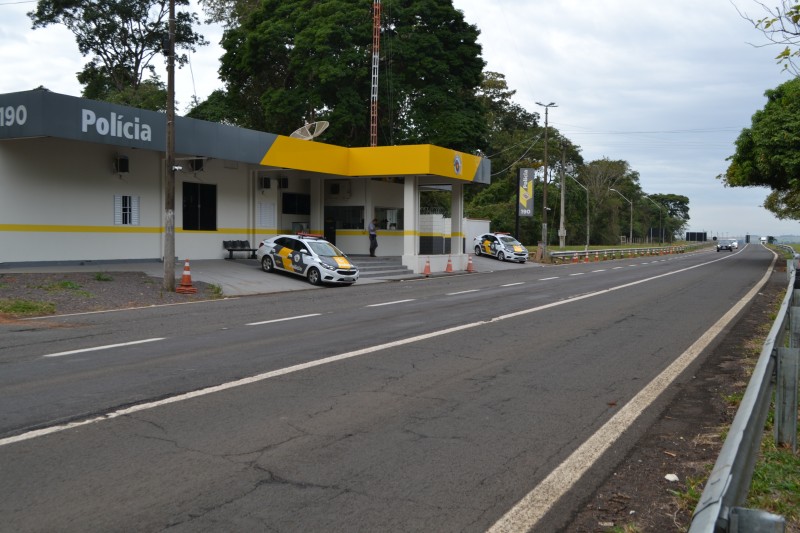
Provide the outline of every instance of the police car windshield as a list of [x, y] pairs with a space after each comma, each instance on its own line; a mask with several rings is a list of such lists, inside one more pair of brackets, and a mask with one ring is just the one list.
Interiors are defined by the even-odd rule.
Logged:
[[310, 247], [318, 256], [323, 257], [330, 257], [343, 256], [344, 254], [337, 248], [329, 242], [312, 241], [307, 243]]
[[500, 240], [504, 243], [511, 244], [521, 244], [514, 237], [508, 236], [499, 236]]

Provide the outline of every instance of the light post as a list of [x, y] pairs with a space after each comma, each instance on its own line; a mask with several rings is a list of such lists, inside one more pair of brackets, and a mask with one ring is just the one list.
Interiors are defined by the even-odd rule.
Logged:
[[659, 230], [660, 240], [659, 245], [663, 244], [664, 238], [663, 234], [662, 217], [662, 210], [665, 207], [655, 201], [648, 195], [644, 195], [644, 197], [651, 201], [655, 205], [659, 208]]
[[632, 239], [632, 232], [633, 210], [633, 202], [620, 193], [617, 189], [611, 188], [608, 190], [613, 191], [623, 198], [626, 201], [630, 204], [630, 214], [629, 237], [629, 244], [633, 244]]
[[550, 107], [557, 107], [556, 103], [543, 104], [537, 101], [536, 104], [545, 108], [545, 125], [544, 156], [543, 196], [542, 225], [542, 248], [543, 257], [546, 252], [547, 246], [547, 188], [548, 156], [548, 112]]
[[580, 183], [577, 179], [570, 175], [568, 175], [573, 181], [586, 191], [586, 201], [587, 205], [586, 212], [586, 252], [588, 253], [590, 242], [590, 212], [589, 195], [589, 191], [587, 187]]

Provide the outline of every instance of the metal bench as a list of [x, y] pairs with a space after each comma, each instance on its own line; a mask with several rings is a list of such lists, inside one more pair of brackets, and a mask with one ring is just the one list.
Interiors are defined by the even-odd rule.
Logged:
[[248, 240], [228, 240], [223, 242], [223, 247], [229, 254], [228, 259], [234, 259], [233, 252], [249, 252], [249, 258], [256, 258], [255, 252], [257, 251], [257, 248], [252, 248]]

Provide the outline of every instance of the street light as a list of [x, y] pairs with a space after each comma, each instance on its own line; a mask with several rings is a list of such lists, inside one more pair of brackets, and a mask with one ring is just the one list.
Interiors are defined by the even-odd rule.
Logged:
[[613, 188], [609, 188], [610, 191], [614, 191], [630, 204], [630, 214], [629, 237], [629, 244], [632, 244], [633, 240], [632, 237], [632, 232], [633, 210], [633, 205], [632, 201], [627, 198], [621, 193], [617, 190]]
[[590, 243], [590, 212], [589, 195], [589, 191], [587, 187], [582, 184], [575, 178], [571, 175], [567, 174], [573, 181], [586, 191], [586, 201], [587, 205], [586, 212], [586, 252], [588, 252]]
[[553, 101], [546, 105], [536, 101], [536, 104], [545, 108], [545, 123], [544, 156], [543, 199], [542, 226], [542, 253], [545, 254], [547, 247], [547, 183], [548, 161], [548, 112], [550, 107], [558, 107]]
[[655, 201], [648, 195], [642, 195], [646, 198], [659, 208], [659, 222], [660, 240], [659, 244], [663, 244], [664, 236], [663, 237], [662, 214], [662, 210], [665, 207], [659, 203]]

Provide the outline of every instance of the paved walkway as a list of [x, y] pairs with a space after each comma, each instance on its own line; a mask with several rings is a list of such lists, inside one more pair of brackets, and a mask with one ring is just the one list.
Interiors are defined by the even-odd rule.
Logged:
[[[192, 281], [204, 282], [221, 286], [224, 296], [238, 296], [312, 289], [317, 287], [311, 286], [305, 279], [282, 273], [267, 274], [260, 269], [256, 259], [213, 259], [211, 260], [190, 260], [190, 269]], [[86, 261], [78, 263], [21, 266], [0, 264], [0, 273], [41, 272], [143, 272], [151, 276], [164, 279], [164, 265], [159, 261], [132, 261], [116, 262]], [[512, 268], [540, 267], [541, 265], [531, 262], [522, 265], [515, 263], [503, 263], [491, 258], [473, 257], [475, 271], [483, 273]], [[422, 275], [410, 274], [403, 276], [391, 276], [375, 278], [361, 278], [356, 282], [360, 285], [407, 279], [421, 279]], [[177, 261], [175, 267], [176, 279], [180, 281], [184, 268], [184, 261]], [[457, 272], [453, 274], [435, 273], [431, 277], [464, 274], [466, 272]]]

